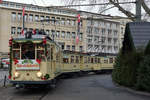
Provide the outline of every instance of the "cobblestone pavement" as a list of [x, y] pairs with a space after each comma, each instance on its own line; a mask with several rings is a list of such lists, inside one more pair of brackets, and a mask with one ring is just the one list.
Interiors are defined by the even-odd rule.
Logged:
[[150, 100], [150, 96], [146, 96], [142, 94], [138, 94], [135, 92], [128, 91], [128, 90], [124, 88], [116, 87], [112, 82], [111, 75], [86, 75], [88, 76], [74, 78], [66, 79], [59, 81], [56, 88], [48, 89], [30, 89], [32, 90], [22, 89], [18, 90], [12, 87], [2, 88], [0, 90], [0, 100]]

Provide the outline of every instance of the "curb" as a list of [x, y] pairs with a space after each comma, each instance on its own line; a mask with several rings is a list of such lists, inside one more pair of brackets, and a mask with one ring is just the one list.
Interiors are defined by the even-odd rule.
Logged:
[[131, 88], [120, 85], [114, 82], [113, 82], [116, 87], [123, 89], [134, 94], [142, 95], [145, 96], [149, 96], [150, 98], [150, 92], [139, 91]]

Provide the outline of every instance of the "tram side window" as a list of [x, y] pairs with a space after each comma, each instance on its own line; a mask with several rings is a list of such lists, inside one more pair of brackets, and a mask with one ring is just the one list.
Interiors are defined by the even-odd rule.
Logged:
[[109, 63], [113, 63], [113, 58], [109, 58]]
[[88, 57], [88, 63], [90, 63], [91, 59], [90, 61], [90, 57]]
[[94, 63], [94, 59], [92, 57], [91, 59], [91, 63]]
[[71, 56], [71, 63], [74, 63], [74, 56]]
[[84, 63], [87, 63], [87, 57], [84, 57]]
[[51, 56], [51, 60], [53, 60], [53, 48], [51, 48], [51, 54], [50, 52]]
[[69, 63], [69, 59], [67, 58], [63, 58], [63, 62], [65, 63]]
[[44, 60], [45, 58], [44, 52], [44, 48], [42, 44], [38, 44], [37, 47], [37, 59], [39, 59]]
[[95, 63], [97, 63], [97, 56], [95, 59]]
[[76, 63], [79, 63], [79, 56], [76, 56]]
[[47, 45], [47, 60], [50, 61], [50, 45]]
[[104, 59], [104, 63], [108, 63], [108, 59]]
[[101, 63], [101, 59], [99, 57], [98, 59], [98, 63]]
[[13, 54], [13, 58], [16, 59], [20, 59], [20, 46], [17, 42], [16, 44], [13, 44], [13, 50], [12, 48]]
[[13, 58], [16, 59], [20, 59], [20, 50], [13, 50]]

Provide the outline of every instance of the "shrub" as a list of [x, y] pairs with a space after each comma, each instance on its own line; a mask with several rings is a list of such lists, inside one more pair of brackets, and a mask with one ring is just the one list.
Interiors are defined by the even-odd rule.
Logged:
[[146, 56], [146, 58], [145, 56], [142, 62], [141, 62], [137, 72], [137, 79], [136, 88], [142, 90], [150, 91], [150, 56]]

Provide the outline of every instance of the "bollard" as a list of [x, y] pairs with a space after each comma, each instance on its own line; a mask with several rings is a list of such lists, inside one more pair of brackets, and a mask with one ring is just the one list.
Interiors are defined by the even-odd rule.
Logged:
[[7, 86], [6, 85], [6, 74], [4, 77], [4, 82], [3, 87]]

